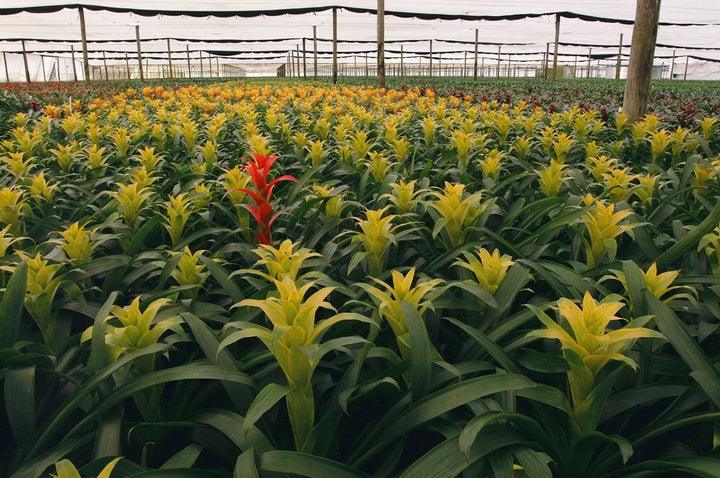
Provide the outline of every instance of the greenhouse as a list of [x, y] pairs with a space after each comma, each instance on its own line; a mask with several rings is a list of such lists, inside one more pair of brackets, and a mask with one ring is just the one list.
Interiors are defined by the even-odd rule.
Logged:
[[719, 477], [720, 467], [720, 6], [715, 0], [495, 1], [283, 1], [111, 0], [67, 4], [38, 0], [4, 0], [0, 5], [0, 430], [0, 478], [482, 477], [497, 478]]

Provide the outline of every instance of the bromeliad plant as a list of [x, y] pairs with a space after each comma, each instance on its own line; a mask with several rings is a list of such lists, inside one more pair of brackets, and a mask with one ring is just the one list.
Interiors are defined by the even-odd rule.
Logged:
[[638, 366], [636, 362], [626, 354], [636, 339], [643, 338], [665, 338], [661, 333], [644, 327], [653, 317], [648, 316], [632, 319], [624, 327], [607, 330], [611, 322], [625, 320], [615, 314], [625, 306], [618, 295], [610, 295], [598, 303], [590, 293], [586, 291], [580, 308], [572, 300], [565, 298], [558, 300], [556, 310], [562, 320], [554, 321], [545, 312], [534, 306], [528, 305], [546, 328], [530, 331], [528, 337], [560, 340], [563, 355], [569, 366], [567, 374], [572, 400], [574, 416], [573, 431], [579, 436], [586, 435], [594, 431], [600, 418], [599, 407], [602, 407], [602, 390], [612, 386], [612, 380], [597, 381], [601, 372], [610, 361], [618, 361], [631, 367], [636, 370]]
[[[297, 450], [302, 450], [315, 423], [315, 410], [312, 377], [323, 356], [332, 350], [362, 341], [361, 337], [342, 337], [321, 343], [323, 336], [331, 326], [346, 320], [370, 321], [366, 317], [353, 313], [338, 313], [316, 324], [316, 316], [320, 308], [335, 311], [334, 307], [325, 300], [335, 288], [324, 287], [305, 297], [316, 284], [316, 280], [300, 285], [289, 275], [283, 275], [281, 279], [273, 279], [275, 290], [264, 299], [246, 299], [237, 303], [236, 307], [254, 307], [262, 310], [273, 328], [244, 321], [231, 323], [227, 326], [242, 329], [231, 333], [219, 344], [219, 350], [242, 339], [253, 337], [259, 338], [273, 355], [285, 376], [288, 385], [277, 399], [285, 397], [288, 414]], [[249, 415], [254, 412], [254, 407], [265, 407], [259, 400], [250, 406]], [[251, 428], [252, 420], [246, 420], [243, 427], [246, 432]], [[267, 386], [264, 391], [277, 390], [278, 385]], [[264, 396], [262, 391], [257, 398]]]
[[272, 206], [270, 202], [273, 190], [276, 184], [282, 181], [290, 181], [300, 183], [294, 176], [288, 175], [284, 175], [276, 178], [268, 182], [268, 176], [271, 168], [278, 156], [266, 156], [253, 152], [253, 158], [242, 158], [250, 163], [245, 166], [245, 170], [250, 174], [253, 184], [253, 190], [242, 188], [239, 189], [251, 197], [255, 203], [254, 205], [244, 204], [242, 206], [247, 209], [257, 222], [260, 230], [256, 232], [256, 236], [260, 244], [272, 245], [271, 227], [279, 215], [277, 212], [273, 214]]

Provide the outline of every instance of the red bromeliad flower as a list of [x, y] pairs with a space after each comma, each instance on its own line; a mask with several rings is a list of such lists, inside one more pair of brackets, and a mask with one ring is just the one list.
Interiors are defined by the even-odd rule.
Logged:
[[283, 175], [268, 182], [268, 176], [270, 169], [278, 156], [265, 156], [252, 152], [254, 159], [244, 158], [249, 164], [245, 166], [245, 170], [250, 174], [254, 186], [254, 190], [242, 188], [240, 190], [251, 196], [256, 205], [246, 204], [241, 205], [248, 210], [259, 224], [260, 232], [255, 233], [260, 243], [270, 245], [272, 244], [271, 233], [271, 229], [272, 225], [278, 216], [278, 213], [273, 214], [270, 202], [273, 189], [276, 184], [281, 181], [290, 181], [299, 182], [294, 176], [288, 175]]

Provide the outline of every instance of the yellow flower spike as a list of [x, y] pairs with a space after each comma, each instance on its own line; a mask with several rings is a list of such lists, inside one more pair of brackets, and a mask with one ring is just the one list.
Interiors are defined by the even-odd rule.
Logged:
[[164, 221], [163, 225], [170, 235], [172, 246], [176, 245], [181, 239], [185, 225], [192, 212], [192, 202], [190, 198], [181, 193], [176, 196], [169, 195], [168, 200], [164, 205], [165, 210], [165, 214], [163, 215]]
[[391, 201], [397, 214], [406, 214], [414, 211], [419, 203], [420, 202], [418, 196], [420, 196], [421, 192], [415, 190], [416, 180], [413, 180], [408, 183], [401, 179], [399, 183], [391, 183], [392, 193], [383, 195]]
[[325, 202], [323, 208], [326, 217], [331, 218], [339, 218], [345, 205], [342, 192], [335, 192], [335, 188], [333, 187], [314, 184], [312, 186], [315, 196], [321, 198], [328, 198]]
[[566, 166], [564, 163], [551, 159], [549, 166], [542, 166], [541, 170], [536, 172], [539, 178], [540, 186], [541, 190], [546, 197], [554, 197], [558, 195], [562, 186], [568, 177], [567, 173], [564, 170]]
[[603, 175], [608, 172], [614, 169], [619, 162], [619, 160], [614, 158], [609, 158], [603, 154], [599, 156], [588, 156], [588, 166], [595, 180], [600, 183], [603, 181]]
[[711, 140], [716, 129], [718, 123], [718, 119], [714, 117], [706, 117], [698, 121], [701, 131], [702, 136], [705, 141], [709, 141]]
[[513, 125], [513, 121], [511, 117], [505, 113], [501, 111], [495, 118], [494, 122], [494, 126], [498, 133], [499, 137], [499, 141], [500, 145], [504, 145], [507, 141], [508, 136], [511, 130]]
[[33, 162], [34, 158], [24, 159], [25, 153], [21, 151], [17, 152], [8, 152], [6, 156], [3, 156], [0, 160], [9, 172], [16, 177], [24, 176], [28, 174], [34, 166]]
[[392, 149], [394, 159], [400, 164], [404, 164], [410, 153], [411, 147], [411, 143], [405, 138], [398, 138], [392, 140], [390, 145]]
[[576, 142], [577, 141], [565, 133], [560, 133], [551, 143], [552, 150], [555, 156], [555, 159], [560, 163], [564, 163], [567, 159], [569, 153]]
[[84, 226], [80, 226], [77, 221], [64, 230], [58, 232], [63, 240], [59, 242], [69, 261], [72, 265], [76, 266], [84, 264], [90, 261], [95, 244], [92, 238], [92, 233], [84, 228]]
[[14, 237], [10, 235], [10, 230], [11, 226], [8, 225], [4, 228], [0, 230], [0, 258], [4, 258], [8, 250], [11, 245], [23, 239], [19, 237]]
[[451, 132], [450, 147], [456, 150], [458, 162], [464, 167], [467, 167], [473, 145], [473, 140], [472, 136], [463, 130], [455, 130]]
[[629, 194], [629, 190], [632, 185], [633, 180], [637, 179], [637, 175], [629, 173], [629, 168], [618, 168], [602, 174], [603, 177], [605, 189], [608, 193], [609, 200], [614, 203], [626, 200]]
[[393, 167], [393, 163], [380, 152], [373, 151], [368, 153], [370, 157], [369, 164], [370, 172], [375, 181], [382, 182]]
[[572, 124], [573, 130], [578, 142], [584, 143], [587, 137], [592, 131], [592, 126], [591, 117], [588, 115], [580, 112], [574, 116]]
[[661, 175], [655, 175], [645, 174], [645, 175], [636, 175], [639, 183], [638, 187], [635, 188], [634, 193], [643, 204], [649, 204], [653, 199], [657, 182]]
[[147, 171], [151, 173], [155, 171], [161, 158], [159, 154], [155, 152], [155, 148], [153, 147], [147, 146], [142, 149], [138, 150], [137, 154], [134, 156]]
[[361, 130], [357, 130], [354, 135], [350, 139], [350, 146], [353, 154], [356, 155], [357, 161], [363, 160], [367, 155], [372, 145], [368, 137], [368, 132]]
[[22, 207], [25, 202], [22, 190], [11, 187], [0, 188], [0, 222], [10, 227], [10, 232], [15, 235], [20, 235], [22, 225], [20, 218], [22, 211]]
[[199, 126], [197, 122], [188, 120], [185, 120], [181, 125], [176, 127], [178, 132], [185, 142], [186, 150], [191, 153], [194, 149], [198, 138], [198, 130]]
[[435, 144], [437, 125], [433, 117], [425, 116], [421, 121], [421, 127], [423, 132], [425, 143], [429, 147]]
[[[261, 245], [252, 251], [261, 258], [255, 264], [256, 268], [249, 272], [263, 276], [270, 280], [281, 280], [288, 277], [294, 281], [300, 281], [299, 272], [306, 260], [313, 257], [321, 257], [321, 255], [306, 248], [298, 248], [299, 243], [293, 243], [290, 239], [286, 239], [276, 248], [271, 245]], [[257, 266], [263, 266], [267, 269], [267, 274], [261, 272], [257, 270]]]
[[587, 212], [584, 221], [590, 240], [590, 245], [586, 253], [587, 257], [588, 268], [592, 268], [598, 265], [606, 254], [611, 262], [614, 260], [617, 244], [615, 238], [624, 233], [632, 234], [632, 229], [638, 224], [621, 224], [619, 223], [632, 214], [632, 210], [615, 211], [615, 204], [607, 204], [603, 201], [596, 201], [594, 208]]
[[[355, 218], [361, 230], [354, 233], [352, 240], [354, 242], [360, 242], [364, 251], [368, 269], [368, 274], [373, 275], [378, 275], [382, 272], [384, 263], [385, 256], [391, 244], [396, 243], [396, 238], [393, 232], [399, 227], [392, 223], [396, 215], [385, 215], [387, 207], [377, 210], [366, 210], [366, 220]], [[352, 270], [349, 267], [348, 274]]]
[[[680, 270], [672, 270], [657, 274], [657, 263], [653, 263], [646, 271], [641, 271], [645, 285], [650, 293], [667, 304], [680, 297], [688, 297], [689, 293], [696, 295], [696, 289], [690, 286], [682, 286], [678, 285], [674, 286], [672, 284], [680, 274]], [[623, 271], [611, 270], [615, 277], [623, 286], [627, 295], [629, 291], [626, 277]], [[680, 289], [688, 291], [683, 294], [674, 294], [668, 297], [663, 298], [667, 293]]]
[[505, 153], [497, 149], [493, 149], [483, 158], [479, 160], [484, 177], [497, 182], [502, 168], [503, 159], [505, 158]]
[[149, 173], [144, 166], [140, 166], [132, 175], [130, 179], [132, 184], [137, 184], [138, 189], [142, 189], [146, 188], [152, 184], [156, 179], [153, 175], [153, 173]]
[[513, 143], [512, 150], [517, 158], [523, 161], [527, 160], [527, 156], [535, 142], [532, 137], [518, 136]]
[[104, 155], [105, 147], [100, 147], [96, 144], [93, 144], [85, 150], [85, 156], [87, 160], [88, 166], [91, 170], [98, 170], [106, 166], [107, 159]]
[[590, 159], [591, 158], [595, 158], [601, 155], [601, 149], [599, 145], [594, 141], [592, 141], [585, 144], [585, 152], [586, 158]]
[[326, 140], [329, 136], [332, 125], [328, 118], [319, 118], [315, 123], [313, 130], [314, 132], [320, 140]]
[[494, 294], [505, 277], [510, 266], [515, 263], [509, 255], [505, 254], [501, 255], [498, 249], [494, 249], [491, 254], [486, 248], [481, 248], [476, 250], [474, 254], [469, 252], [463, 252], [465, 260], [458, 260], [453, 264], [470, 270], [474, 275], [479, 285], [492, 294]]
[[325, 141], [321, 140], [317, 141], [309, 141], [306, 147], [307, 151], [307, 157], [314, 168], [319, 167], [322, 163], [328, 152], [324, 149]]
[[60, 120], [60, 125], [63, 130], [68, 137], [78, 135], [83, 133], [85, 125], [83, 121], [78, 113], [73, 113]]
[[431, 207], [439, 213], [441, 220], [445, 222], [442, 227], [447, 233], [451, 247], [455, 247], [461, 244], [463, 239], [463, 231], [475, 222], [485, 208], [480, 202], [483, 193], [479, 192], [464, 197], [464, 191], [465, 185], [461, 183], [453, 184], [446, 181], [442, 191], [435, 191], [431, 193], [437, 198], [431, 203]]
[[139, 223], [140, 215], [147, 201], [153, 192], [148, 189], [142, 188], [137, 183], [127, 185], [121, 184], [118, 185], [118, 191], [109, 193], [115, 198], [119, 205], [118, 210], [123, 217], [127, 225], [132, 229], [136, 229]]
[[60, 286], [61, 278], [56, 276], [60, 268], [60, 264], [51, 264], [38, 253], [34, 258], [27, 258], [24, 254], [19, 253], [21, 259], [27, 259], [27, 280], [25, 302], [25, 307], [37, 324], [46, 345], [54, 347], [54, 322], [52, 318], [52, 304], [55, 295]]
[[72, 141], [67, 144], [58, 144], [56, 149], [51, 149], [49, 150], [55, 158], [60, 169], [65, 173], [69, 173], [76, 160], [80, 155], [79, 148], [81, 147], [77, 141]]
[[[611, 322], [621, 320], [616, 314], [624, 305], [621, 301], [612, 300], [617, 296], [611, 296], [599, 303], [594, 300], [590, 293], [586, 291], [582, 303], [582, 308], [567, 298], [561, 298], [557, 303], [556, 311], [570, 325], [570, 332], [553, 320], [540, 309], [529, 305], [546, 328], [531, 331], [527, 336], [532, 337], [559, 340], [569, 367], [567, 374], [570, 387], [575, 415], [576, 432], [583, 434], [592, 432], [596, 425], [597, 420], [587, 414], [595, 397], [592, 393], [595, 385], [595, 380], [601, 371], [611, 360], [621, 362], [637, 369], [637, 363], [624, 354], [638, 338], [665, 338], [659, 332], [639, 326], [631, 322], [624, 327], [606, 331]], [[641, 324], [647, 321], [638, 319]]]
[[650, 133], [656, 132], [660, 128], [661, 124], [660, 118], [656, 115], [652, 114], [648, 114], [644, 117], [642, 122], [646, 131]]
[[683, 149], [687, 147], [687, 140], [690, 130], [678, 126], [670, 135], [671, 155], [672, 153], [673, 163], [679, 160]]
[[226, 191], [226, 195], [228, 196], [235, 207], [239, 208], [247, 194], [240, 189], [248, 188], [252, 180], [251, 176], [243, 168], [236, 166], [232, 169], [226, 170], [224, 179], [221, 183]]
[[206, 272], [204, 264], [198, 264], [199, 257], [205, 251], [201, 250], [194, 252], [193, 254], [187, 246], [181, 252], [176, 253], [181, 255], [176, 267], [171, 273], [171, 277], [181, 286], [193, 286], [192, 289], [182, 291], [183, 295], [189, 298], [197, 297], [198, 289], [202, 286], [209, 275], [209, 272]]
[[655, 164], [659, 158], [663, 155], [671, 143], [672, 139], [669, 133], [665, 130], [661, 130], [654, 132], [649, 132], [647, 140], [650, 144], [653, 164]]
[[131, 137], [128, 129], [124, 127], [114, 129], [110, 136], [117, 151], [119, 156], [126, 156], [129, 150]]
[[270, 145], [270, 138], [260, 134], [254, 134], [248, 138], [247, 142], [248, 148], [250, 152], [265, 156], [270, 155], [272, 151]]
[[703, 236], [700, 241], [698, 247], [698, 251], [704, 250], [711, 263], [714, 262], [714, 271], [715, 275], [720, 276], [720, 225], [711, 232]]
[[428, 308], [433, 309], [431, 300], [423, 300], [432, 293], [436, 292], [443, 281], [439, 279], [432, 279], [420, 282], [413, 286], [416, 268], [414, 267], [404, 275], [398, 271], [393, 270], [391, 274], [392, 278], [392, 285], [378, 279], [371, 277], [376, 283], [382, 285], [384, 290], [363, 282], [358, 284], [370, 295], [377, 305], [380, 315], [387, 321], [394, 333], [403, 358], [407, 360], [410, 356], [409, 342], [407, 340], [408, 327], [400, 305], [402, 301], [411, 303], [418, 311], [422, 315]]

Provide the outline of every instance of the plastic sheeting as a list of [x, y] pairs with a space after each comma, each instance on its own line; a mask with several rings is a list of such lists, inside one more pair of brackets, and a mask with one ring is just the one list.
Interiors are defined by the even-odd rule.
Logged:
[[[171, 38], [174, 62], [183, 62], [189, 50], [192, 62], [209, 53], [251, 69], [262, 63], [271, 69], [287, 61], [288, 53], [304, 49], [311, 56], [313, 51], [313, 25], [316, 29], [320, 63], [329, 61], [332, 50], [332, 4], [320, 1], [221, 1], [157, 0], [152, 2], [133, 0], [106, 0], [102, 2], [84, 2], [91, 65], [124, 65], [126, 52], [132, 58], [136, 55], [135, 26], [139, 24], [144, 60], [155, 62], [167, 61], [167, 38]], [[621, 33], [623, 37], [623, 55], [628, 55], [636, 4], [631, 0], [583, 2], [561, 0], [512, 2], [469, 0], [424, 1], [385, 0], [386, 62], [398, 62], [401, 54], [406, 61], [421, 61], [429, 59], [431, 39], [433, 56], [440, 61], [461, 63], [474, 53], [474, 37], [477, 29], [480, 42], [478, 50], [483, 61], [496, 61], [499, 47], [502, 61], [540, 62], [555, 34], [555, 12], [561, 12], [559, 62], [566, 65], [581, 63], [592, 53], [591, 60], [606, 60], [609, 66], [617, 54]], [[76, 63], [81, 59], [80, 24], [77, 5], [48, 1], [3, 0], [0, 6], [0, 37], [0, 51], [17, 53], [21, 51], [20, 39], [26, 39], [25, 48], [39, 65], [38, 55], [45, 55], [45, 78], [51, 62], [55, 62], [62, 79], [72, 79], [68, 64], [70, 45], [76, 50]], [[676, 57], [676, 69], [689, 56], [694, 67], [705, 63], [703, 77], [720, 77], [720, 62], [720, 3], [716, 0], [662, 0], [656, 64], [668, 64]], [[348, 0], [338, 5], [338, 49], [340, 58], [357, 63], [373, 57], [376, 29], [375, 2]], [[35, 67], [33, 79], [43, 79], [41, 68]], [[10, 61], [17, 62], [21, 55], [9, 54]]]

